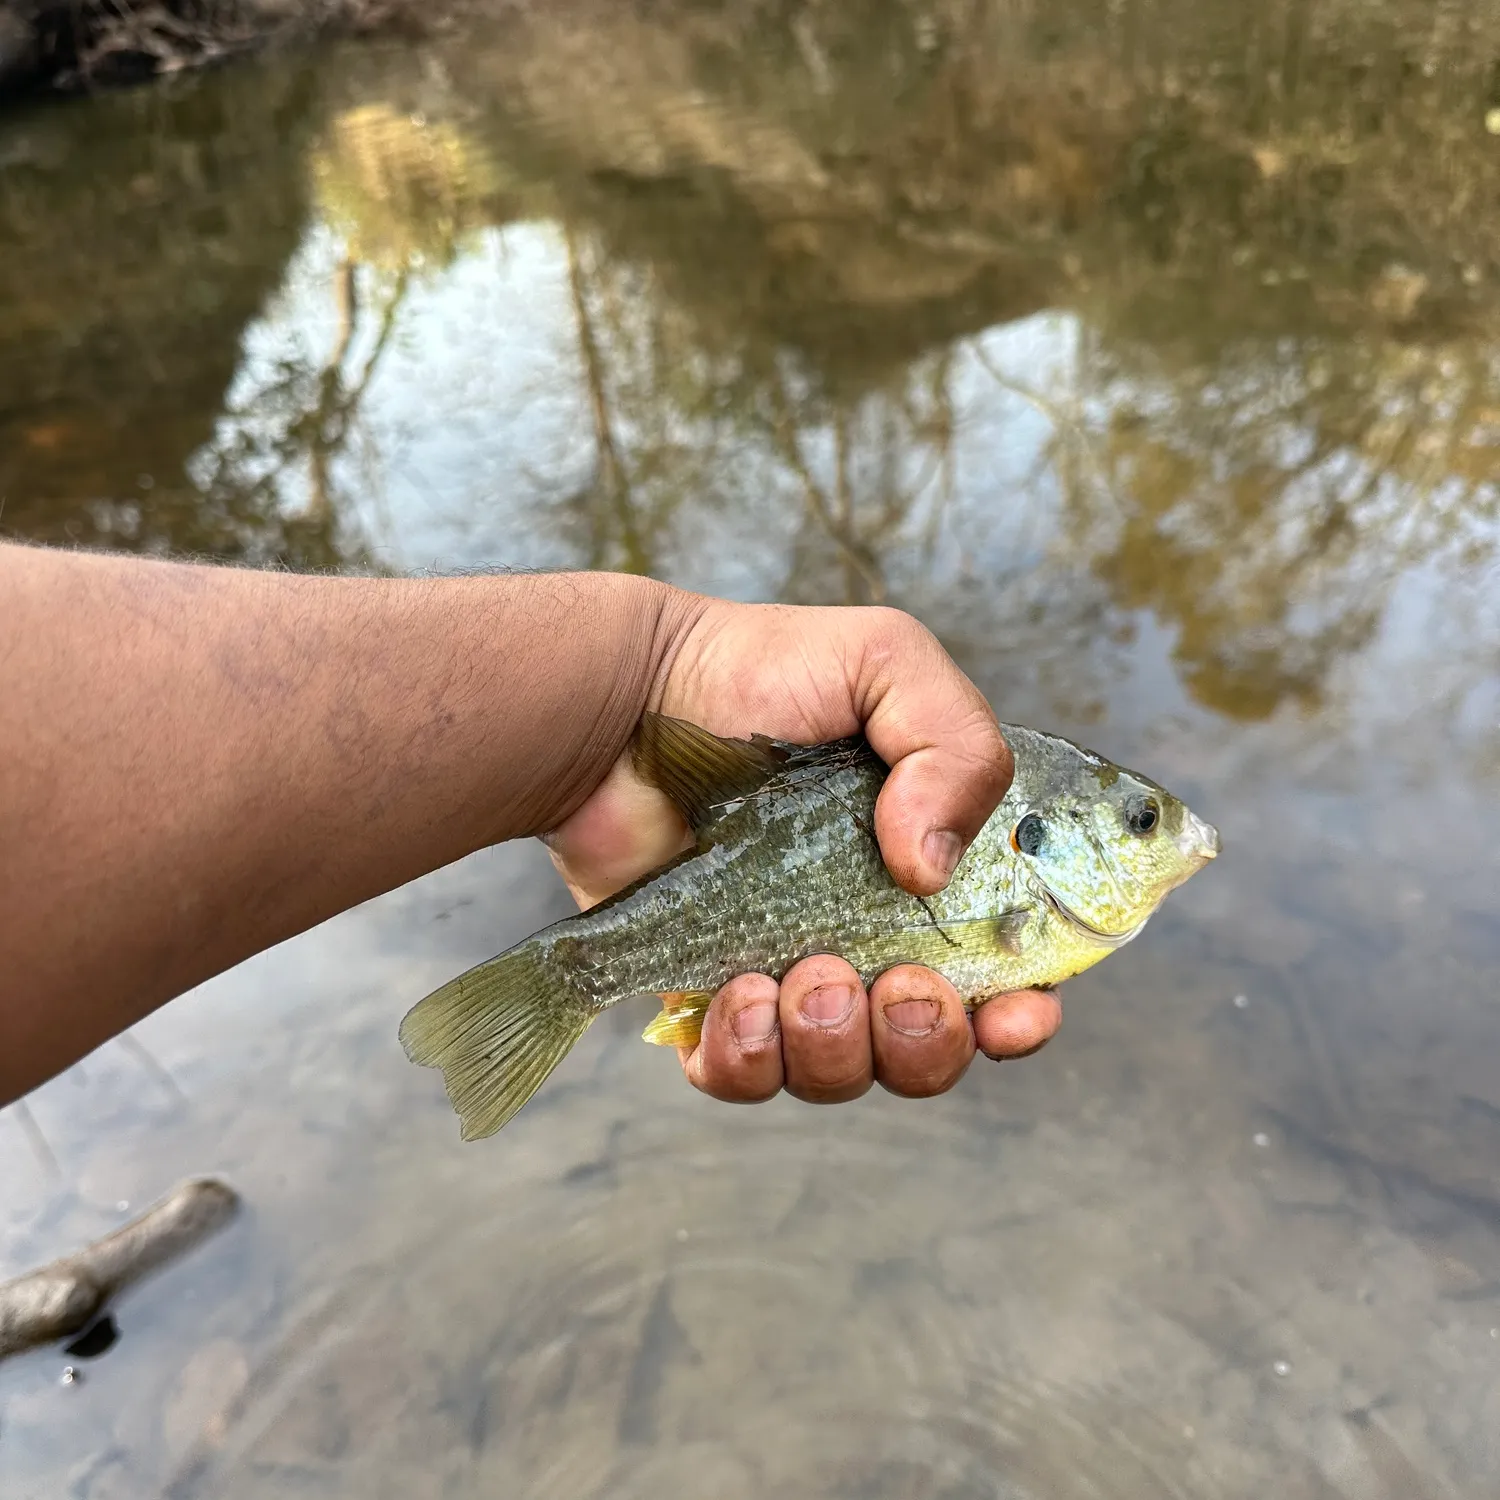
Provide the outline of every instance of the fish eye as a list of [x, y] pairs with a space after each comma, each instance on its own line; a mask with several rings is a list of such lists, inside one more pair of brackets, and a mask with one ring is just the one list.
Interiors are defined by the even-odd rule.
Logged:
[[1131, 832], [1141, 835], [1149, 834], [1158, 824], [1160, 812], [1159, 806], [1155, 798], [1148, 797], [1134, 801], [1126, 806], [1125, 820]]
[[1046, 841], [1047, 830], [1044, 821], [1034, 813], [1028, 813], [1017, 824], [1012, 835], [1012, 846], [1025, 855], [1034, 856], [1040, 852]]

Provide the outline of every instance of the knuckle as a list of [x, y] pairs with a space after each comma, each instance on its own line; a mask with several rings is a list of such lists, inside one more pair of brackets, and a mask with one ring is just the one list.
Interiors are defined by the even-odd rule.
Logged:
[[891, 606], [869, 606], [861, 610], [862, 650], [868, 664], [877, 668], [884, 668], [918, 650], [927, 651], [937, 646], [936, 639], [928, 629], [912, 615]]
[[798, 1097], [813, 1102], [830, 1102], [857, 1097], [869, 1088], [873, 1075], [873, 1060], [866, 1036], [809, 1031], [789, 1040], [787, 1051], [788, 1088]]
[[931, 1097], [951, 1090], [968, 1070], [975, 1050], [967, 1037], [949, 1031], [916, 1048], [904, 1049], [881, 1070], [880, 1081], [888, 1091], [904, 1097]]
[[871, 1087], [872, 1079], [863, 1075], [839, 1081], [818, 1082], [810, 1080], [800, 1080], [795, 1087], [789, 1085], [787, 1091], [803, 1102], [814, 1104], [833, 1104], [850, 1102], [864, 1095]]
[[879, 1080], [886, 1091], [898, 1097], [909, 1098], [924, 1098], [933, 1097], [945, 1091], [950, 1086], [949, 1082], [936, 1080], [926, 1076], [909, 1077], [893, 1076], [884, 1076]]
[[910, 640], [914, 638], [931, 637], [931, 632], [915, 616], [895, 606], [883, 605], [872, 605], [861, 608], [860, 613], [864, 618], [868, 635], [874, 641]]
[[779, 1076], [769, 1076], [766, 1068], [736, 1066], [734, 1060], [724, 1059], [709, 1064], [702, 1069], [701, 1080], [694, 1080], [701, 1091], [722, 1102], [731, 1103], [757, 1103], [773, 1097], [781, 1088]]
[[940, 1071], [903, 1076], [898, 1074], [881, 1078], [882, 1086], [889, 1092], [901, 1097], [914, 1098], [934, 1097], [952, 1089], [961, 1074], [950, 1069]]
[[998, 724], [988, 709], [976, 706], [966, 713], [955, 729], [954, 744], [960, 755], [971, 764], [978, 777], [988, 786], [1007, 786], [1013, 774], [1014, 764], [1012, 752]]
[[748, 1104], [758, 1104], [766, 1102], [783, 1090], [780, 1083], [762, 1083], [741, 1089], [728, 1102]]

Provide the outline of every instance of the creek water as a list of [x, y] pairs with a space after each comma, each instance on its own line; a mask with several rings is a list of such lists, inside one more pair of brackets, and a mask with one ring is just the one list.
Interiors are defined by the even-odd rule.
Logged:
[[394, 1036], [401, 1014], [433, 986], [570, 909], [540, 847], [489, 850], [343, 915], [201, 987], [0, 1116], [0, 1277], [105, 1233], [185, 1175], [222, 1172], [248, 1204], [234, 1228], [121, 1302], [116, 1345], [92, 1361], [44, 1349], [0, 1367], [0, 1485], [7, 1497], [599, 1496], [1413, 1500], [1494, 1495], [1500, 1468], [1500, 153], [1491, 72], [1500, 26], [1484, 5], [1000, 3], [546, 9], [411, 42], [272, 57], [145, 89], [13, 110], [0, 124], [0, 531], [37, 540], [287, 567], [399, 572], [489, 567], [625, 567], [738, 598], [901, 605], [928, 621], [1005, 716], [1068, 733], [1166, 783], [1223, 830], [1224, 857], [1170, 901], [1140, 942], [1065, 988], [1063, 1032], [1031, 1060], [978, 1067], [942, 1099], [733, 1110], [693, 1094], [670, 1055], [635, 1040], [649, 1012], [611, 1012], [500, 1138], [462, 1147], [436, 1075], [407, 1065]]

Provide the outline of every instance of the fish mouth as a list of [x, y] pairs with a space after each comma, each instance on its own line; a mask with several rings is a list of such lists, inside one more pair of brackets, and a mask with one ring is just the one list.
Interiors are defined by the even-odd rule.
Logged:
[[1049, 888], [1044, 885], [1041, 890], [1044, 898], [1054, 911], [1082, 932], [1108, 947], [1115, 948], [1125, 945], [1140, 933], [1150, 919], [1150, 914], [1134, 927], [1120, 933], [1111, 933], [1088, 922], [1071, 909]]
[[1221, 840], [1217, 829], [1200, 818], [1190, 810], [1184, 809], [1183, 827], [1173, 840], [1181, 853], [1199, 867], [1216, 857], [1221, 852]]

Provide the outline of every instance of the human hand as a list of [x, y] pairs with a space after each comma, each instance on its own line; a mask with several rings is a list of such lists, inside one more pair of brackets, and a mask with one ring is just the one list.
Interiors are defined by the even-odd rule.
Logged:
[[[888, 609], [802, 608], [691, 598], [674, 617], [674, 637], [646, 706], [726, 736], [765, 735], [810, 745], [862, 731], [891, 770], [876, 804], [875, 831], [892, 878], [916, 895], [942, 890], [964, 850], [997, 805], [1012, 779], [1012, 760], [987, 703], [924, 627], [907, 615]], [[882, 974], [866, 992], [850, 964], [824, 954], [798, 962], [778, 983], [764, 974], [738, 975], [712, 1001], [698, 1047], [678, 1049], [687, 1078], [702, 1091], [729, 1102], [760, 1102], [782, 1089], [810, 1102], [839, 1102], [863, 1095], [873, 1081], [905, 1096], [929, 1096], [953, 1087], [978, 1049], [995, 1058], [1022, 1057], [1042, 1046], [1061, 1025], [1060, 1004], [1050, 992], [1023, 991], [989, 1001], [968, 1017], [953, 986], [932, 970], [907, 964]], [[637, 777], [626, 753], [580, 807], [546, 836], [554, 861], [581, 906], [592, 905], [692, 845], [686, 824], [669, 799]]]

